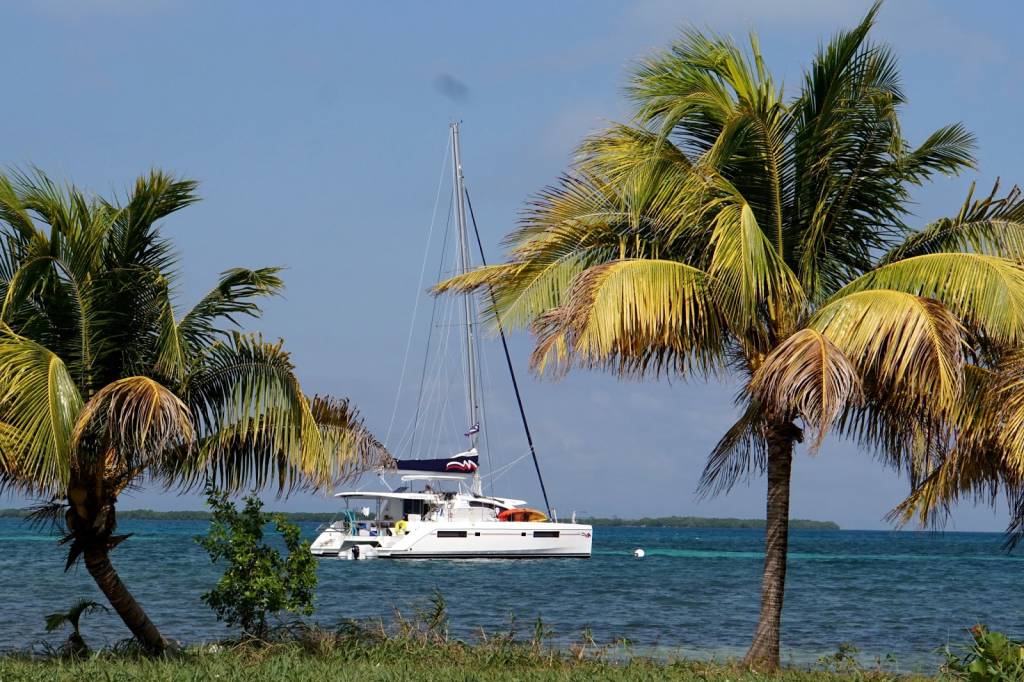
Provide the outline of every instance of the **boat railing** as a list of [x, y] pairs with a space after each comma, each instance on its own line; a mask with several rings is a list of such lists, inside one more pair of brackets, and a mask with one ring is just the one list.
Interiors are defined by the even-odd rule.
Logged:
[[339, 531], [347, 535], [358, 535], [358, 523], [356, 513], [351, 510], [343, 510], [340, 518], [318, 526], [317, 532], [321, 533], [327, 530], [332, 530]]

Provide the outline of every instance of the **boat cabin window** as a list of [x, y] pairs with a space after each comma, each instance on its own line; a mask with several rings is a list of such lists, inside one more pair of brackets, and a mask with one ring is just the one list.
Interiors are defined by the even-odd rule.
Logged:
[[408, 517], [411, 514], [415, 514], [424, 515], [426, 510], [426, 505], [424, 500], [414, 499], [406, 499], [402, 501], [403, 503], [403, 507], [402, 512], [404, 517]]
[[560, 536], [560, 531], [534, 531], [533, 537], [538, 538], [556, 538]]
[[467, 538], [467, 531], [438, 530], [437, 533], [437, 538]]
[[468, 505], [472, 508], [486, 508], [496, 510], [504, 508], [495, 504], [486, 502], [482, 502], [477, 500], [471, 500]]

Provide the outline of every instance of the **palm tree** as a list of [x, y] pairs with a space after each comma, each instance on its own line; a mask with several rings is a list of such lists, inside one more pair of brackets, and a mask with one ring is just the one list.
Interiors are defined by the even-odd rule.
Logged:
[[58, 186], [41, 171], [0, 177], [0, 486], [49, 499], [34, 516], [57, 520], [66, 532], [61, 542], [68, 545], [67, 569], [80, 558], [102, 592], [139, 642], [154, 653], [166, 647], [163, 637], [119, 578], [110, 561], [110, 552], [129, 536], [117, 535], [116, 505], [121, 492], [144, 483], [182, 491], [210, 483], [230, 492], [273, 483], [280, 494], [296, 487], [324, 488], [386, 454], [345, 400], [305, 396], [282, 344], [232, 330], [242, 316], [259, 316], [258, 298], [277, 294], [283, 286], [275, 268], [229, 270], [193, 308], [183, 312], [174, 306], [175, 254], [157, 222], [196, 201], [195, 182], [177, 180], [157, 171], [138, 179], [124, 203], [97, 199], [72, 186]]
[[74, 657], [82, 656], [88, 653], [88, 649], [80, 630], [80, 621], [83, 615], [99, 610], [107, 611], [106, 607], [94, 601], [81, 599], [74, 603], [67, 612], [58, 612], [47, 615], [45, 619], [45, 628], [47, 632], [52, 632], [67, 624], [73, 629], [63, 647], [66, 653]]
[[906, 225], [910, 189], [938, 174], [954, 174], [973, 165], [973, 137], [960, 125], [943, 126], [914, 148], [903, 139], [898, 114], [904, 99], [893, 54], [867, 39], [878, 9], [876, 4], [854, 30], [841, 32], [819, 48], [796, 96], [787, 99], [766, 67], [755, 35], [744, 50], [729, 38], [689, 30], [669, 48], [638, 65], [628, 89], [637, 111], [633, 123], [613, 126], [583, 142], [571, 171], [531, 202], [519, 229], [509, 236], [509, 260], [438, 284], [438, 291], [487, 290], [493, 314], [506, 326], [531, 326], [538, 339], [531, 363], [539, 371], [561, 372], [575, 366], [610, 370], [624, 376], [737, 377], [742, 383], [738, 418], [711, 453], [702, 477], [702, 492], [722, 492], [754, 473], [767, 473], [766, 542], [760, 616], [746, 663], [763, 669], [777, 668], [786, 565], [791, 466], [794, 448], [808, 433], [813, 454], [829, 431], [853, 439], [919, 484], [958, 439], [975, 432], [962, 407], [985, 369], [1024, 338], [1024, 270], [1018, 262], [1024, 240], [1024, 205], [1016, 191], [1003, 198], [968, 199], [960, 214], [915, 231]]

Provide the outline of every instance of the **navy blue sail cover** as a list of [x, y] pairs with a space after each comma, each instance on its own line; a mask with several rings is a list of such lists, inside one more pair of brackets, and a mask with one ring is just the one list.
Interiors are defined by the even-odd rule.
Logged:
[[461, 474], [474, 473], [478, 468], [479, 454], [467, 455], [463, 454], [448, 458], [432, 459], [416, 459], [396, 460], [396, 469], [404, 471], [417, 471]]

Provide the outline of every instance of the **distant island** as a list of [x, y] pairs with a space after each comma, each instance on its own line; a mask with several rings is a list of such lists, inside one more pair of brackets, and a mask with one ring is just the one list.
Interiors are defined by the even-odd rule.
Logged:
[[[139, 509], [135, 510], [117, 510], [117, 520], [150, 520], [173, 521], [199, 521], [210, 520], [212, 514], [207, 511], [184, 510], [178, 511], [158, 511], [146, 509]], [[272, 514], [279, 513], [290, 521], [331, 521], [338, 517], [337, 512], [267, 512]], [[0, 510], [0, 518], [13, 518], [26, 517], [31, 511], [26, 509], [10, 508]]]
[[[669, 516], [667, 517], [647, 517], [636, 519], [624, 519], [616, 517], [606, 518], [599, 517], [579, 518], [578, 522], [605, 527], [649, 527], [682, 528], [761, 529], [766, 525], [764, 519], [717, 518], [681, 516]], [[202, 521], [211, 519], [210, 511], [158, 511], [146, 509], [122, 510], [116, 512], [119, 520]], [[338, 518], [337, 512], [280, 512], [287, 520], [299, 522], [326, 522]], [[791, 519], [790, 529], [807, 530], [840, 530], [840, 526], [834, 522], [802, 519]], [[29, 511], [25, 509], [9, 508], [0, 510], [0, 518], [20, 518], [28, 515]]]
[[[666, 517], [646, 517], [637, 519], [605, 518], [596, 517], [588, 518], [579, 518], [578, 521], [596, 526], [613, 527], [656, 527], [689, 528], [761, 529], [765, 527], [765, 519], [714, 518], [706, 517], [674, 516]], [[840, 526], [836, 522], [801, 519], [790, 519], [789, 524], [790, 529], [807, 530], [840, 530]]]

